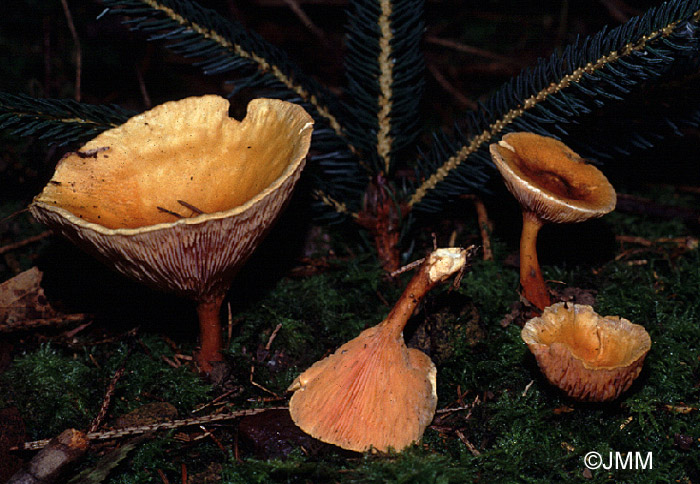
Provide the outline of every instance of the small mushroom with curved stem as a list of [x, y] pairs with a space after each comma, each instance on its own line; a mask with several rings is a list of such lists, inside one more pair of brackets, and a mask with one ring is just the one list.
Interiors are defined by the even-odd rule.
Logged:
[[524, 298], [541, 310], [551, 304], [550, 297], [539, 266], [536, 247], [538, 233], [544, 222], [561, 223], [572, 223], [600, 217], [614, 209], [616, 202], [615, 190], [602, 173], [563, 143], [553, 138], [525, 132], [507, 133], [500, 142], [489, 145], [493, 161], [503, 176], [506, 186], [519, 202], [523, 212], [523, 225], [520, 243], [520, 280]]
[[196, 301], [200, 327], [200, 350], [196, 357], [201, 371], [208, 373], [212, 368], [212, 362], [221, 360], [222, 339], [219, 315], [221, 304], [235, 274], [267, 232], [288, 200], [304, 166], [312, 132], [313, 120], [300, 106], [279, 100], [257, 99], [250, 102], [246, 116], [241, 122], [229, 117], [229, 101], [218, 96], [209, 95], [168, 102], [130, 119], [119, 127], [103, 132], [78, 151], [62, 158], [51, 180], [30, 206], [33, 216], [118, 271], [157, 289], [174, 292]]
[[520, 335], [535, 356], [540, 368], [550, 382], [563, 390], [571, 397], [578, 400], [599, 402], [612, 400], [628, 389], [640, 373], [645, 357], [651, 346], [651, 340], [644, 327], [617, 316], [602, 317], [595, 313], [591, 306], [560, 302], [546, 308], [540, 316], [527, 321]]
[[456, 248], [435, 249], [424, 261], [385, 320], [378, 325], [364, 331], [357, 337], [341, 346], [335, 353], [317, 362], [295, 379], [289, 389], [294, 392], [290, 402], [290, 412], [293, 420], [305, 432], [322, 441], [340, 446], [345, 449], [363, 452], [369, 450], [387, 452], [391, 449], [400, 451], [420, 438], [433, 417], [437, 403], [436, 386], [436, 369], [430, 358], [419, 350], [406, 348], [403, 338], [403, 328], [426, 293], [437, 284], [463, 269], [467, 259], [467, 250]]

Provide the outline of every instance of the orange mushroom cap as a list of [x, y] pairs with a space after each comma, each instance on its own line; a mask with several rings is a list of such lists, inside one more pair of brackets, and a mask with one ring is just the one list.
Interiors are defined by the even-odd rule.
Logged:
[[29, 207], [36, 218], [120, 272], [157, 288], [172, 291], [200, 301], [225, 292], [238, 268], [249, 256], [287, 201], [304, 165], [311, 138], [313, 120], [301, 107], [281, 100], [257, 99], [250, 102], [245, 120], [238, 121], [228, 116], [229, 102], [220, 96], [209, 95], [165, 103], [132, 118], [119, 127], [103, 132], [77, 152], [68, 155], [60, 161], [51, 180]]
[[590, 306], [560, 302], [546, 308], [541, 315], [528, 321], [522, 330], [521, 337], [535, 356], [540, 368], [550, 382], [563, 390], [574, 399], [587, 401], [605, 401], [614, 399], [629, 388], [640, 372], [646, 355], [651, 347], [651, 340], [644, 327], [617, 316], [600, 317]]
[[616, 203], [615, 190], [602, 173], [563, 143], [553, 138], [526, 132], [507, 133], [499, 143], [489, 146], [493, 161], [501, 173], [508, 188], [525, 210], [532, 211], [544, 220], [555, 223], [578, 222], [591, 218], [599, 217], [613, 210]]
[[457, 248], [435, 250], [425, 261], [385, 320], [377, 326], [365, 330], [357, 337], [341, 346], [335, 353], [317, 362], [295, 379], [289, 389], [295, 392], [290, 401], [290, 413], [295, 423], [304, 431], [317, 439], [354, 451], [400, 451], [420, 439], [434, 415], [437, 403], [436, 384], [436, 368], [428, 356], [418, 350], [407, 348], [404, 342], [402, 330], [422, 297], [435, 285], [463, 268], [466, 263], [466, 251]]

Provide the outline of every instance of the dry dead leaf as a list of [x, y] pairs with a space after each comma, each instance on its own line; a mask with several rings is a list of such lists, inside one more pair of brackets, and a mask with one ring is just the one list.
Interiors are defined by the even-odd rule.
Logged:
[[63, 314], [55, 310], [48, 301], [41, 286], [43, 274], [37, 267], [33, 267], [0, 284], [0, 333], [29, 329], [41, 326], [55, 325], [66, 322], [83, 321], [88, 317], [84, 314]]

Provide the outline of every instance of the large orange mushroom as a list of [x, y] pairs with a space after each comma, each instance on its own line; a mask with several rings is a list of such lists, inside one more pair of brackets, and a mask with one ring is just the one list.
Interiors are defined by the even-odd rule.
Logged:
[[572, 398], [585, 401], [606, 401], [614, 399], [630, 387], [641, 371], [644, 359], [651, 346], [651, 340], [644, 327], [617, 316], [602, 317], [595, 313], [591, 306], [560, 302], [546, 308], [540, 317], [533, 318], [525, 324], [520, 335], [535, 356], [540, 368], [550, 382], [563, 390]]
[[313, 120], [300, 106], [279, 100], [259, 99], [250, 102], [246, 116], [241, 122], [228, 116], [229, 102], [220, 96], [209, 95], [165, 103], [132, 118], [119, 127], [103, 132], [78, 151], [61, 159], [53, 177], [31, 205], [30, 210], [36, 218], [121, 273], [161, 290], [171, 291], [196, 301], [200, 327], [200, 349], [197, 360], [203, 373], [211, 370], [211, 363], [222, 359], [219, 315], [221, 304], [235, 274], [252, 252], [286, 203], [304, 166], [312, 132]]
[[403, 337], [403, 328], [426, 293], [434, 286], [462, 269], [466, 262], [466, 251], [458, 248], [436, 249], [428, 256], [409, 283], [399, 300], [383, 322], [362, 332], [359, 336], [341, 346], [335, 353], [317, 362], [295, 379], [289, 389], [294, 392], [290, 402], [290, 412], [293, 420], [305, 432], [322, 441], [355, 451], [400, 451], [420, 438], [434, 415], [437, 402], [436, 387], [436, 368], [428, 356], [416, 349], [407, 349]]
[[541, 310], [551, 304], [550, 297], [540, 269], [536, 248], [538, 232], [545, 222], [560, 223], [574, 223], [602, 216], [613, 210], [616, 204], [616, 192], [603, 174], [563, 143], [553, 138], [525, 132], [505, 134], [500, 142], [490, 145], [490, 152], [493, 160], [503, 177], [507, 187], [520, 203], [523, 215], [523, 224], [520, 245], [520, 280], [524, 298]]

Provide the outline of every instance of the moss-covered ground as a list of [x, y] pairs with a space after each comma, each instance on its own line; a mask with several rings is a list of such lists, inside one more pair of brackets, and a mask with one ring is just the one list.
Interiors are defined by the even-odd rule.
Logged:
[[[506, 324], [517, 300], [517, 270], [509, 261], [517, 246], [512, 236], [494, 232], [495, 261], [475, 260], [457, 289], [439, 288], [407, 331], [407, 339], [432, 355], [438, 366], [439, 412], [420, 443], [395, 456], [358, 455], [334, 448], [299, 443], [298, 437], [279, 432], [268, 447], [259, 445], [234, 421], [197, 428], [188, 428], [159, 433], [138, 444], [110, 473], [105, 483], [181, 482], [184, 471], [189, 482], [259, 483], [351, 482], [355, 483], [571, 482], [688, 483], [700, 481], [700, 254], [693, 240], [698, 230], [676, 220], [662, 221], [625, 213], [613, 213], [589, 227], [619, 236], [594, 263], [545, 258], [544, 273], [554, 289], [580, 288], [594, 295], [598, 313], [619, 315], [645, 326], [653, 342], [641, 375], [629, 391], [610, 404], [575, 403], [546, 381], [521, 338], [517, 318]], [[332, 253], [326, 247], [292, 271], [286, 266], [255, 290], [245, 290], [247, 273], [237, 288], [245, 297], [231, 299], [231, 334], [226, 355], [232, 370], [213, 385], [194, 374], [186, 357], [195, 349], [194, 314], [187, 306], [150, 295], [134, 304], [156, 306], [148, 311], [128, 310], [98, 314], [90, 327], [71, 335], [65, 328], [25, 332], [9, 336], [11, 360], [0, 375], [0, 408], [17, 407], [25, 423], [28, 440], [52, 437], [69, 427], [87, 428], [99, 410], [109, 380], [122, 364], [126, 370], [117, 385], [106, 423], [152, 402], [167, 402], [176, 408], [180, 417], [216, 411], [286, 405], [286, 388], [299, 372], [369, 326], [379, 323], [399, 294], [408, 274], [399, 282], [385, 278], [372, 256], [348, 244], [331, 241]], [[95, 264], [84, 277], [103, 281], [99, 291], [135, 294], [143, 290]], [[60, 249], [85, 264], [90, 263], [55, 240], [46, 240], [38, 248], [38, 261]], [[679, 196], [667, 188], [652, 194], [659, 203], [693, 204], [694, 196]], [[598, 451], [606, 467], [611, 454], [622, 458], [610, 468], [586, 469], [584, 455]], [[90, 468], [117, 443], [96, 445], [79, 467]], [[543, 234], [542, 247], [553, 237], [575, 249], [577, 242], [553, 227]], [[19, 252], [17, 262], [25, 267], [37, 261]], [[690, 245], [670, 240], [690, 236]], [[250, 261], [257, 272], [260, 260]], [[51, 266], [44, 267], [50, 281]]]

